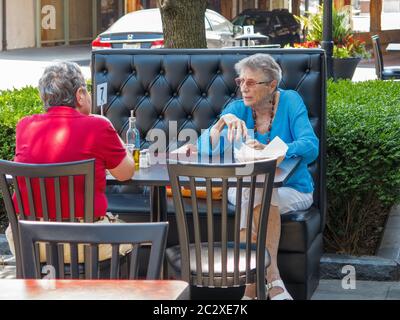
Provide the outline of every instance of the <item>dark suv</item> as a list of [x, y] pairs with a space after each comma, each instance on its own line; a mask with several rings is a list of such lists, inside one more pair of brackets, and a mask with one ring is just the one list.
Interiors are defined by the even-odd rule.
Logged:
[[269, 40], [268, 43], [275, 44], [280, 44], [282, 47], [287, 44], [293, 45], [294, 42], [300, 42], [301, 28], [300, 24], [287, 9], [276, 9], [272, 11], [265, 11], [257, 9], [246, 9], [232, 20], [232, 24], [241, 26], [252, 25], [254, 26], [254, 33], [260, 33], [268, 36]]

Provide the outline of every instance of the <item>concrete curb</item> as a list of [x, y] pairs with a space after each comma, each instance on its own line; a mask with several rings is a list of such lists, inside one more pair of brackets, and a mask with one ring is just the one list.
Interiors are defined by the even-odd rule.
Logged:
[[320, 261], [320, 273], [321, 279], [342, 279], [348, 272], [342, 270], [345, 265], [349, 265], [355, 267], [356, 278], [360, 280], [389, 281], [400, 281], [400, 205], [394, 205], [391, 210], [388, 217], [382, 239], [376, 256], [362, 256], [360, 257], [347, 255], [325, 254]]
[[9, 245], [7, 240], [5, 234], [0, 234], [0, 255], [2, 256], [6, 256], [11, 255], [10, 248], [9, 250]]
[[320, 261], [320, 279], [341, 279], [349, 273], [348, 269], [342, 267], [346, 266], [350, 266], [354, 267], [356, 280], [389, 281], [400, 281], [400, 266], [395, 260], [374, 256], [363, 256], [359, 257], [347, 255], [324, 254]]

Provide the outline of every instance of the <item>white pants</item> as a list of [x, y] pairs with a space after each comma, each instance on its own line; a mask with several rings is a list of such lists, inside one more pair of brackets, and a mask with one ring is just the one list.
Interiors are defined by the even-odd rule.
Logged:
[[[280, 214], [284, 214], [291, 211], [304, 210], [308, 209], [312, 205], [313, 201], [313, 193], [303, 193], [289, 187], [282, 187], [278, 188], [274, 188], [273, 191], [271, 201], [271, 206], [278, 206]], [[249, 204], [250, 192], [250, 188], [243, 188], [242, 193], [241, 218], [240, 227], [242, 229], [246, 228], [247, 212]], [[236, 205], [236, 188], [228, 188], [228, 200], [231, 204]], [[256, 188], [255, 191], [254, 203], [254, 207], [255, 207], [261, 204], [262, 192], [262, 188]]]

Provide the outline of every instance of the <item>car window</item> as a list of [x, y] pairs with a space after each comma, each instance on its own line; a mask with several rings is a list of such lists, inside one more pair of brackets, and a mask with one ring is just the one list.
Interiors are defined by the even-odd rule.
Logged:
[[247, 16], [243, 15], [238, 15], [240, 16], [235, 17], [232, 21], [233, 24], [243, 26], [244, 24], [244, 22]]
[[207, 31], [210, 31], [211, 30], [211, 26], [210, 23], [206, 17], [205, 17], [204, 21], [205, 23], [205, 27]]
[[264, 15], [255, 15], [253, 18], [253, 25], [256, 27], [261, 28], [265, 28], [267, 20], [267, 17]]
[[206, 16], [211, 25], [212, 30], [215, 31], [231, 33], [233, 32], [233, 30], [231, 22], [222, 16], [214, 12], [206, 11]]
[[288, 26], [295, 25], [296, 23], [296, 21], [292, 16], [288, 15], [279, 15], [279, 19], [283, 25]]
[[125, 15], [115, 22], [106, 32], [111, 32], [115, 33], [120, 32], [163, 32], [162, 25], [161, 17], [159, 9], [151, 9], [149, 10], [141, 10], [132, 12]]

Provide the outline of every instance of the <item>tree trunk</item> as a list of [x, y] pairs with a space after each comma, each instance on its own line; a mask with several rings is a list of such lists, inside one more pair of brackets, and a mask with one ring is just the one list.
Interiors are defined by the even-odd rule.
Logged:
[[370, 31], [372, 32], [376, 32], [381, 31], [381, 22], [382, 4], [382, 0], [378, 0], [374, 1], [370, 1]]
[[157, 0], [160, 8], [164, 35], [164, 48], [207, 48], [206, 38], [204, 18], [207, 5], [207, 0]]
[[295, 16], [300, 16], [300, 0], [292, 0], [292, 14], [297, 15]]

